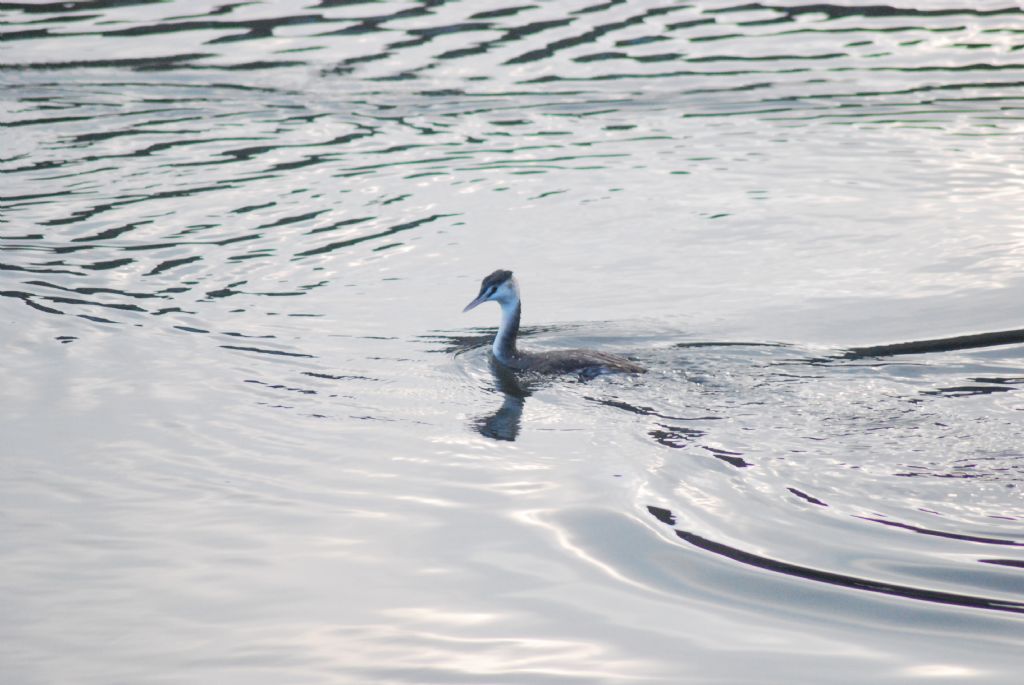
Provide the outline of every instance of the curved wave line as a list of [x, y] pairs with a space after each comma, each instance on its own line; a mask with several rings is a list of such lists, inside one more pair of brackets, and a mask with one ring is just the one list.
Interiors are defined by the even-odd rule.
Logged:
[[[675, 529], [676, 535], [681, 539], [699, 548], [750, 566], [813, 581], [876, 593], [949, 605], [1000, 611], [1024, 614], [1024, 603], [1010, 600], [1000, 600], [970, 595], [966, 595], [901, 585], [806, 567], [754, 554], [714, 541], [691, 532]], [[671, 525], [674, 521], [672, 514], [664, 509], [649, 506], [648, 511], [660, 521]]]

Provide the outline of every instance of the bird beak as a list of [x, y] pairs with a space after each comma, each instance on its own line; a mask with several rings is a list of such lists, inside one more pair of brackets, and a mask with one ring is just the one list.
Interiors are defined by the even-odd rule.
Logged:
[[463, 309], [463, 313], [467, 312], [480, 304], [486, 300], [485, 294], [481, 293]]

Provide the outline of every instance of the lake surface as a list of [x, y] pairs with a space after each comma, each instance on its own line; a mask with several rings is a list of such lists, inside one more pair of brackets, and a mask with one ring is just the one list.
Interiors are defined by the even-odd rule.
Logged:
[[[921, 683], [1017, 683], [1024, 635], [1024, 14], [1013, 2], [551, 2], [89, 2], [0, 4], [0, 295], [3, 455], [0, 465], [0, 673], [5, 683]], [[642, 376], [532, 378], [507, 374], [487, 358], [499, 311], [489, 304], [461, 315], [485, 275], [500, 267], [515, 270], [524, 296], [524, 347], [587, 347], [631, 356], [650, 370]]]

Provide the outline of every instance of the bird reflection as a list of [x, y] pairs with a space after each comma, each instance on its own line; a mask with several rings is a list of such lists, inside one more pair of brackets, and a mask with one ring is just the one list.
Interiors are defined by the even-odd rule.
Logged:
[[489, 365], [498, 392], [502, 393], [504, 398], [502, 404], [495, 412], [477, 417], [474, 421], [474, 428], [482, 435], [493, 440], [514, 441], [519, 434], [522, 414], [526, 399], [532, 392], [527, 385], [509, 368], [490, 358]]
[[[522, 414], [526, 398], [530, 396], [536, 386], [542, 379], [535, 376], [520, 377], [515, 371], [495, 360], [492, 355], [488, 355], [489, 367], [494, 383], [495, 390], [503, 396], [502, 404], [494, 411], [471, 420], [470, 424], [473, 430], [490, 439], [505, 441], [515, 441], [519, 433]], [[442, 343], [441, 348], [434, 351], [457, 355], [478, 348], [492, 340], [493, 334], [477, 335], [455, 335], [439, 334], [423, 337], [437, 343]], [[545, 329], [535, 328], [531, 332]]]

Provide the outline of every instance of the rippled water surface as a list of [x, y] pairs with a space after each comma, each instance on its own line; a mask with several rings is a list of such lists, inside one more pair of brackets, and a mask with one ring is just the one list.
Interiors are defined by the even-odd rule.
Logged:
[[[1024, 13], [1014, 2], [774, 3], [687, 2], [207, 2], [0, 2], [0, 318], [4, 330], [0, 549], [0, 675], [9, 683], [513, 683], [1018, 682], [1024, 641], [1024, 168]], [[487, 359], [497, 308], [459, 312], [494, 268], [514, 269], [524, 294], [524, 346], [587, 347], [630, 355], [650, 369], [642, 376], [536, 378], [506, 373]]]

